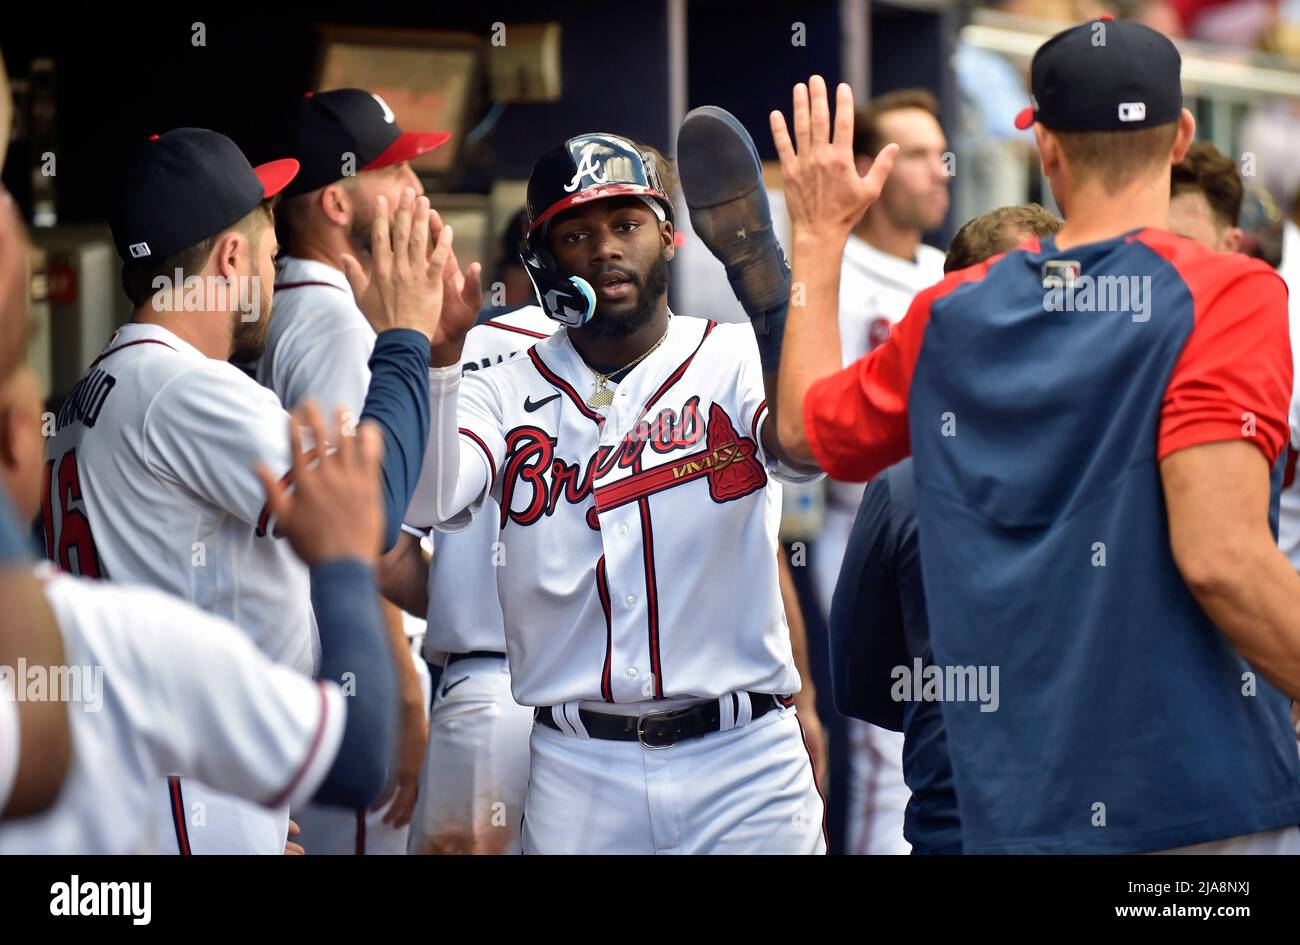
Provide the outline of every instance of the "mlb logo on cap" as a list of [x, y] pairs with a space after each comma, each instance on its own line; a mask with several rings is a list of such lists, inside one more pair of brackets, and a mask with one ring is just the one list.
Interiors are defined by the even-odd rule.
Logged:
[[142, 258], [150, 255], [150, 250], [148, 244], [144, 242], [130, 244], [129, 251], [132, 258]]
[[1015, 126], [1025, 130], [1037, 122], [1054, 131], [1127, 131], [1178, 122], [1182, 110], [1181, 59], [1176, 47], [1167, 37], [1149, 27], [1132, 21], [1112, 20], [1106, 23], [1105, 44], [1094, 44], [1094, 27], [1101, 23], [1085, 23], [1060, 32], [1044, 43], [1035, 53], [1031, 66], [1031, 104], [1016, 117]]
[[1123, 122], [1127, 122], [1144, 121], [1146, 117], [1146, 106], [1144, 102], [1127, 102], [1119, 104], [1119, 119]]

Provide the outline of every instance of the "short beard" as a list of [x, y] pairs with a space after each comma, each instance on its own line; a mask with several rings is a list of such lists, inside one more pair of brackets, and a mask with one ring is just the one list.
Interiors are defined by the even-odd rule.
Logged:
[[354, 198], [355, 211], [350, 226], [350, 239], [355, 252], [360, 259], [370, 255], [372, 246], [371, 242], [374, 217], [373, 208], [366, 206], [359, 200]]
[[231, 360], [237, 363], [247, 364], [257, 361], [265, 351], [271, 313], [271, 298], [265, 297], [259, 300], [261, 307], [256, 318], [246, 319], [252, 312], [238, 312], [234, 314], [234, 326], [232, 334], [232, 351]]
[[612, 338], [628, 337], [651, 321], [659, 301], [666, 293], [668, 282], [668, 267], [667, 260], [662, 253], [652, 267], [638, 293], [638, 303], [629, 314], [621, 318], [601, 316], [598, 305], [595, 316], [582, 327], [593, 337]]

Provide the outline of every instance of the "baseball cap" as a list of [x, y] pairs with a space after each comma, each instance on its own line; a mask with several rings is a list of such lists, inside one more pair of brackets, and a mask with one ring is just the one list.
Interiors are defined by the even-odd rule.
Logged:
[[380, 96], [361, 89], [346, 88], [305, 95], [299, 107], [297, 118], [291, 129], [287, 149], [302, 165], [302, 171], [286, 191], [286, 197], [303, 194], [335, 182], [344, 176], [345, 155], [355, 155], [355, 170], [372, 170], [407, 161], [438, 148], [451, 138], [450, 132], [404, 132], [396, 122], [393, 112]]
[[1022, 110], [1015, 119], [1016, 128], [1026, 129], [1036, 122], [1056, 131], [1102, 131], [1133, 130], [1175, 122], [1181, 114], [1180, 56], [1172, 41], [1157, 31], [1133, 21], [1115, 20], [1108, 15], [1055, 34], [1036, 51], [1031, 64], [1031, 105]]
[[117, 251], [122, 261], [163, 259], [217, 234], [239, 221], [266, 199], [282, 191], [298, 171], [298, 161], [290, 159], [275, 160], [253, 167], [230, 137], [206, 129], [178, 128], [161, 135], [152, 135], [132, 156], [109, 222]]

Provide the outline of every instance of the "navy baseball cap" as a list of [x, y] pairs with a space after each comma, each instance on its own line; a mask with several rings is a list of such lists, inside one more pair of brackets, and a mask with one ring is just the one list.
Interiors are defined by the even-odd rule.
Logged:
[[1157, 31], [1133, 21], [1115, 20], [1107, 14], [1097, 20], [1072, 27], [1052, 37], [1036, 50], [1031, 67], [1031, 105], [1022, 110], [1015, 119], [1017, 128], [1026, 129], [1036, 122], [1056, 131], [1104, 131], [1133, 130], [1175, 122], [1181, 116], [1182, 102], [1180, 75], [1181, 58], [1173, 42]]
[[298, 161], [291, 159], [274, 160], [254, 168], [231, 138], [217, 132], [195, 128], [178, 128], [161, 135], [152, 135], [134, 154], [120, 188], [110, 223], [116, 250], [123, 261], [161, 260], [217, 234], [235, 224], [265, 200], [282, 191], [298, 171]]
[[300, 162], [302, 169], [286, 192], [286, 197], [303, 194], [330, 184], [344, 177], [345, 155], [354, 155], [354, 171], [373, 170], [410, 160], [438, 148], [450, 139], [450, 132], [404, 132], [396, 122], [392, 111], [380, 96], [361, 89], [348, 88], [305, 94], [284, 150]]

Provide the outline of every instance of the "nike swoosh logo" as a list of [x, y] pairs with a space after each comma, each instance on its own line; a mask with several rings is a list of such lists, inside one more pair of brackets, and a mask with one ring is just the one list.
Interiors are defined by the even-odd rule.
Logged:
[[546, 404], [560, 397], [559, 392], [534, 402], [530, 397], [526, 397], [524, 406], [525, 412], [533, 412], [539, 409]]
[[445, 698], [450, 690], [461, 684], [469, 678], [468, 675], [453, 682], [445, 684], [442, 689], [441, 696]]

